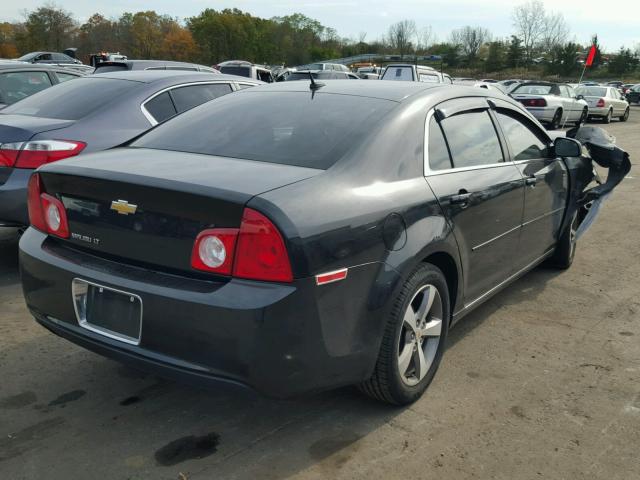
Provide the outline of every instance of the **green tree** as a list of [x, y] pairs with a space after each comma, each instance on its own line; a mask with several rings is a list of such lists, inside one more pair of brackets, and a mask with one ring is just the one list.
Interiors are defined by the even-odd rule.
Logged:
[[516, 35], [512, 35], [507, 51], [506, 56], [506, 66], [510, 68], [516, 68], [524, 65], [525, 61], [525, 51], [520, 38]]
[[24, 24], [24, 29], [19, 40], [22, 52], [37, 50], [42, 50], [61, 51], [65, 48], [69, 47], [70, 42], [74, 36], [76, 28], [76, 22], [70, 13], [52, 4], [47, 4], [27, 14]]
[[500, 70], [503, 68], [505, 61], [505, 47], [503, 43], [498, 41], [489, 42], [487, 56], [485, 63], [485, 70], [488, 72], [495, 72]]
[[610, 59], [608, 67], [609, 72], [616, 75], [622, 75], [634, 71], [638, 65], [638, 60], [630, 49], [621, 47], [617, 54]]
[[574, 43], [570, 42], [563, 45], [557, 45], [553, 47], [550, 53], [550, 60], [546, 68], [549, 73], [565, 76], [577, 75], [579, 68], [578, 59], [580, 51], [580, 46]]

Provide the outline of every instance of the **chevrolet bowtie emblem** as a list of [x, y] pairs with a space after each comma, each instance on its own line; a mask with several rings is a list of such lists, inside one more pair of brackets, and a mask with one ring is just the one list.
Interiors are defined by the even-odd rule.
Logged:
[[118, 200], [113, 202], [112, 200], [110, 209], [115, 211], [119, 214], [123, 215], [134, 214], [137, 209], [137, 205], [128, 203], [126, 200]]

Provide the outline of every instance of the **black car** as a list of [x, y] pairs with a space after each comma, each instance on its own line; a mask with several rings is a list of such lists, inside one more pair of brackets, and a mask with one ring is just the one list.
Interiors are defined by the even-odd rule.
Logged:
[[63, 53], [53, 52], [44, 52], [40, 51], [38, 52], [31, 52], [22, 56], [17, 59], [19, 61], [31, 63], [58, 64], [67, 64], [72, 65], [81, 64], [83, 63], [79, 60]]
[[207, 383], [226, 382], [247, 385], [269, 395], [286, 396], [357, 383], [369, 396], [400, 405], [418, 399], [433, 377], [442, 356], [448, 329], [483, 301], [546, 259], [566, 269], [573, 261], [579, 215], [578, 199], [593, 176], [591, 160], [580, 157], [581, 144], [563, 136], [552, 142], [542, 126], [514, 100], [484, 89], [412, 82], [328, 82], [323, 86], [300, 81], [276, 83], [245, 90], [196, 108], [152, 130], [126, 147], [44, 166], [30, 179], [29, 206], [32, 227], [20, 239], [20, 260], [25, 301], [37, 321], [56, 334], [96, 352], [168, 375]]
[[626, 100], [630, 103], [635, 103], [640, 104], [640, 84], [636, 84], [629, 88], [626, 93]]
[[170, 71], [125, 72], [86, 76], [69, 84], [61, 84], [46, 92], [39, 93], [0, 111], [0, 226], [28, 225], [27, 204], [27, 183], [32, 171], [41, 165], [73, 156], [107, 149], [123, 144], [163, 121], [195, 106], [239, 89], [261, 83], [239, 77], [200, 72]]
[[119, 72], [125, 71], [152, 70], [163, 70], [196, 71], [212, 73], [219, 73], [216, 69], [206, 66], [192, 63], [175, 61], [155, 60], [117, 60], [98, 62], [93, 73], [97, 74]]
[[20, 62], [0, 62], [0, 110], [7, 106], [57, 84], [83, 76], [81, 73], [58, 67], [43, 65], [36, 66]]

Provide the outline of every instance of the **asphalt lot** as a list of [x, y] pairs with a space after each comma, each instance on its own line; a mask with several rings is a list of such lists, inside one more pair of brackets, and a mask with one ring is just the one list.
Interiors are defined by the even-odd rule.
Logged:
[[409, 408], [392, 408], [370, 401], [348, 388], [297, 400], [275, 401], [236, 391], [222, 392], [200, 390], [139, 373], [77, 347], [40, 328], [26, 311], [19, 283], [15, 232], [0, 232], [0, 479], [323, 479], [445, 478], [450, 479], [640, 479], [640, 171], [640, 108], [634, 106], [629, 123], [614, 122], [607, 128], [630, 153], [634, 164], [631, 174], [606, 203], [596, 224], [580, 239], [574, 266], [564, 273], [539, 267], [482, 306], [452, 331], [441, 369], [424, 397]]

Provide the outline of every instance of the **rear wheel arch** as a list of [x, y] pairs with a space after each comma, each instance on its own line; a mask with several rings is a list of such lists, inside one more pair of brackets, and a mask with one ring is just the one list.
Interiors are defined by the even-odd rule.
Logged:
[[444, 274], [449, 292], [450, 306], [450, 311], [453, 313], [458, 297], [459, 277], [458, 267], [453, 257], [449, 253], [442, 251], [437, 251], [439, 252], [432, 253], [421, 261], [424, 263], [429, 263], [439, 268], [442, 272]]

